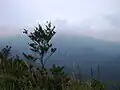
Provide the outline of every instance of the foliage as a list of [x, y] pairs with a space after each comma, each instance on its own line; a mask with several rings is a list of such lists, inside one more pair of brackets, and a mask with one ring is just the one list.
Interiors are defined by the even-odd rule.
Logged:
[[39, 24], [36, 28], [35, 26], [34, 32], [27, 33], [29, 32], [25, 29], [24, 28], [24, 33], [31, 39], [31, 43], [29, 43], [30, 49], [31, 51], [35, 53], [35, 55], [28, 55], [24, 53], [23, 54], [27, 59], [33, 61], [33, 63], [37, 63], [38, 59], [40, 62], [40, 67], [36, 67], [36, 66], [24, 60], [22, 60], [18, 57], [20, 56], [12, 57], [10, 50], [11, 52], [11, 47], [7, 46], [1, 50], [0, 55], [0, 85], [1, 83], [0, 88], [4, 90], [5, 87], [6, 89], [7, 90], [24, 90], [22, 89], [29, 90], [51, 90], [62, 90], [64, 85], [64, 87], [68, 85], [67, 84], [69, 80], [67, 73], [64, 72], [64, 67], [57, 66], [55, 65], [50, 69], [45, 68], [45, 65], [47, 61], [50, 57], [56, 50], [57, 49], [52, 47], [52, 43], [50, 41], [54, 35], [55, 33], [54, 28], [55, 30], [55, 26], [52, 27], [51, 23], [48, 23], [48, 21], [44, 28], [40, 25]]
[[[87, 81], [82, 81], [81, 75], [82, 74], [74, 72], [75, 78], [72, 77], [74, 76], [70, 76], [65, 72], [64, 71], [64, 67], [56, 66], [58, 65], [52, 64], [54, 65], [50, 68], [49, 69], [45, 67], [46, 64], [49, 59], [56, 50], [56, 48], [53, 48], [52, 45], [51, 40], [54, 35], [55, 35], [55, 30], [54, 32], [55, 26], [48, 22], [47, 23], [44, 28], [39, 24], [34, 30], [33, 32], [28, 33], [28, 29], [27, 31], [25, 28], [23, 33], [25, 33], [31, 41], [31, 43], [29, 43], [30, 49], [34, 54], [35, 55], [28, 54], [28, 55], [24, 53], [22, 54], [27, 58], [28, 62], [20, 59], [18, 55], [15, 57], [12, 56], [10, 50], [11, 52], [11, 47], [9, 46], [7, 46], [0, 51], [0, 90], [105, 90], [105, 86], [104, 85], [100, 80], [100, 70], [98, 65], [98, 80], [94, 78], [92, 68], [91, 71], [92, 79]], [[29, 60], [34, 62], [32, 63], [37, 63], [38, 60], [40, 63], [40, 67], [37, 67], [29, 62]]]
[[[27, 33], [29, 32], [25, 29], [24, 30], [23, 34], [24, 33], [29, 37], [32, 42], [30, 44], [29, 42], [30, 50], [33, 51], [36, 55], [37, 56], [27, 55], [24, 53], [23, 54], [28, 60], [32, 60], [31, 59], [35, 62], [37, 61], [35, 60], [39, 60], [41, 65], [41, 68], [45, 68], [45, 65], [47, 61], [50, 57], [56, 50], [56, 48], [52, 48], [52, 43], [50, 42], [52, 38], [55, 34], [56, 32], [54, 31], [55, 27], [56, 26], [52, 26], [51, 22], [47, 22], [47, 24], [46, 24], [44, 29], [39, 23], [39, 25], [35, 27], [34, 32]], [[46, 57], [48, 53], [49, 49], [50, 51], [50, 55], [49, 53], [48, 57]]]

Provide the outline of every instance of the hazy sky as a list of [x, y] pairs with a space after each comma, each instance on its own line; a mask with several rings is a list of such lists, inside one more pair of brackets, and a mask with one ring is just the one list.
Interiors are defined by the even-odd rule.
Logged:
[[[32, 27], [37, 24], [38, 20], [41, 24], [42, 23], [46, 20], [50, 20], [56, 23], [57, 24], [61, 24], [64, 26], [62, 27], [67, 27], [66, 29], [75, 28], [76, 28], [77, 29], [76, 32], [83, 33], [87, 35], [92, 34], [89, 36], [99, 37], [97, 38], [102, 38], [119, 41], [120, 39], [120, 0], [0, 0], [0, 27], [20, 27], [18, 28], [26, 27]], [[65, 25], [61, 23], [66, 23]], [[74, 29], [74, 31], [75, 33], [75, 29]], [[0, 33], [1, 35], [1, 31]]]

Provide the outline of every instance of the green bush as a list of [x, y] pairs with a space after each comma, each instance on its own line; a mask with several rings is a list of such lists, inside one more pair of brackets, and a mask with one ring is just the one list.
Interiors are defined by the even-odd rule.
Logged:
[[[28, 29], [27, 31], [25, 28], [23, 33], [25, 33], [31, 41], [31, 43], [29, 43], [30, 49], [33, 53], [35, 53], [34, 55], [28, 54], [28, 55], [24, 53], [23, 54], [28, 61], [22, 60], [18, 57], [20, 56], [13, 57], [11, 54], [11, 47], [7, 46], [1, 50], [0, 55], [0, 90], [105, 90], [105, 86], [100, 80], [100, 74], [99, 65], [98, 68], [98, 79], [94, 79], [92, 68], [91, 71], [92, 79], [87, 81], [82, 81], [82, 79], [79, 73], [75, 74], [75, 72], [74, 71], [74, 76], [71, 75], [71, 76], [64, 72], [64, 67], [58, 66], [54, 64], [53, 65], [51, 68], [46, 68], [46, 64], [49, 59], [56, 50], [57, 49], [52, 47], [52, 43], [50, 42], [52, 38], [55, 34], [56, 32], [54, 31], [55, 27], [50, 23], [48, 21], [46, 25], [45, 23], [45, 28], [44, 28], [40, 25], [36, 26], [33, 32], [28, 33]], [[39, 67], [38, 67], [33, 64], [29, 63], [29, 61], [31, 61], [35, 64], [38, 60], [40, 65]]]

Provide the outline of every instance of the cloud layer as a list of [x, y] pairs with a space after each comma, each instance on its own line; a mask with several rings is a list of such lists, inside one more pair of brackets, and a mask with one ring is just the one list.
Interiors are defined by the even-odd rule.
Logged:
[[120, 14], [118, 13], [116, 13], [114, 14], [102, 16], [92, 17], [94, 18], [84, 20], [81, 22], [77, 24], [66, 22], [68, 21], [62, 20], [57, 20], [56, 24], [59, 30], [58, 29], [58, 33], [60, 31], [62, 33], [69, 34], [67, 33], [74, 35], [83, 35], [92, 37], [104, 40], [114, 41], [116, 42], [120, 42]]
[[[35, 26], [39, 20], [41, 24], [42, 22], [43, 24], [44, 20], [50, 20], [54, 22], [59, 26], [57, 27], [63, 29], [59, 31], [65, 30], [64, 31], [63, 33], [68, 33], [68, 31], [72, 33], [70, 34], [75, 34], [80, 35], [80, 34], [102, 39], [106, 40], [117, 41], [117, 42], [120, 41], [120, 16], [120, 0], [41, 0], [0, 0], [0, 27], [4, 27], [6, 31], [6, 28], [10, 27], [13, 29], [7, 29], [6, 33], [3, 29], [0, 28], [0, 35], [4, 35], [15, 34], [20, 32], [21, 31], [15, 28], [20, 28], [29, 27], [31, 28]], [[60, 20], [63, 19], [62, 21]]]

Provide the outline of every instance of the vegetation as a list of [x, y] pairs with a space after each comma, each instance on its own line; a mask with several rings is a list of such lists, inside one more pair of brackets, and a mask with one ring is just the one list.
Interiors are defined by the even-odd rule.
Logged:
[[[54, 64], [51, 68], [46, 68], [46, 66], [47, 62], [52, 55], [53, 54], [54, 54], [57, 49], [52, 47], [51, 39], [55, 34], [55, 26], [54, 26], [49, 22], [48, 21], [45, 25], [45, 27], [42, 27], [39, 23], [39, 25], [35, 27], [34, 31], [29, 33], [25, 28], [23, 33], [25, 33], [31, 41], [32, 42], [28, 43], [31, 51], [32, 51], [33, 54], [27, 54], [23, 53], [23, 54], [27, 60], [21, 60], [19, 56], [17, 54], [15, 57], [11, 55], [11, 47], [9, 46], [7, 46], [1, 50], [0, 55], [0, 90], [105, 90], [105, 86], [100, 80], [100, 74], [99, 65], [98, 68], [98, 77], [96, 80], [93, 75], [93, 71], [91, 68], [91, 73], [92, 77], [91, 80], [86, 81], [82, 81], [82, 79], [78, 77], [80, 75], [75, 72], [71, 76], [64, 72], [64, 67], [58, 66]], [[35, 64], [39, 63], [39, 67], [35, 65]], [[32, 63], [29, 62], [33, 61], [32, 62]]]

